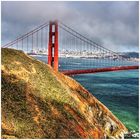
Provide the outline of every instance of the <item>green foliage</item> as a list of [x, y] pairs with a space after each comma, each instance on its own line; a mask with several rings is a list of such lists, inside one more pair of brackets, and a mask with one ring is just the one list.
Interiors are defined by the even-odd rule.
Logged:
[[[59, 134], [58, 133], [59, 128], [57, 128], [57, 127], [62, 125], [62, 126], [66, 124], [61, 121], [61, 123], [60, 123], [60, 118], [63, 120], [64, 117], [66, 120], [68, 120], [73, 118], [67, 111], [64, 110], [64, 106], [65, 104], [73, 104], [72, 98], [71, 97], [70, 94], [67, 93], [66, 89], [61, 84], [53, 73], [53, 70], [45, 64], [33, 58], [30, 57], [26, 55], [23, 52], [20, 51], [14, 50], [13, 49], [2, 49], [2, 121], [5, 122], [8, 128], [8, 130], [7, 129], [3, 129], [2, 132], [3, 135], [8, 136], [9, 135], [9, 138], [10, 136], [14, 136], [18, 138], [55, 138], [58, 137]], [[57, 116], [55, 116], [53, 110], [51, 108], [53, 107], [54, 108], [59, 112], [59, 115]], [[59, 115], [61, 115], [61, 117], [59, 118]], [[37, 120], [34, 119], [34, 118], [37, 118]]]
[[[2, 102], [1, 101], [2, 112], [2, 138], [54, 138], [104, 138], [106, 119], [110, 124], [112, 120], [117, 122], [116, 126], [115, 126], [117, 130], [114, 130], [114, 133], [108, 135], [115, 135], [126, 129], [107, 109], [105, 109], [103, 105], [93, 98], [91, 94], [83, 88], [80, 84], [68, 77], [63, 75], [58, 72], [54, 72], [53, 69], [46, 64], [26, 55], [22, 51], [18, 51], [13, 49], [2, 49], [2, 77], [1, 96]], [[91, 104], [93, 109], [88, 110]], [[99, 113], [102, 112], [102, 114]]]

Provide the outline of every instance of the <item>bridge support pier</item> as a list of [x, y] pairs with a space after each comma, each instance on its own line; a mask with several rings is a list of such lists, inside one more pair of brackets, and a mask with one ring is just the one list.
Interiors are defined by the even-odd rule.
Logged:
[[48, 52], [48, 64], [52, 66], [55, 71], [58, 71], [58, 25], [57, 21], [51, 22], [53, 21], [50, 21], [49, 28], [49, 37]]

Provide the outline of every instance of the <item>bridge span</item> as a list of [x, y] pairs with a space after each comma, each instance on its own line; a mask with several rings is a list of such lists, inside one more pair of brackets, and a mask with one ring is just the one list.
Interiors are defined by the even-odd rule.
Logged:
[[[93, 41], [84, 36], [72, 28], [59, 21], [51, 21], [43, 24], [34, 29], [27, 33], [8, 43], [2, 46], [4, 48], [13, 48], [19, 50], [21, 50], [28, 54], [36, 54], [40, 53], [45, 54], [48, 58], [47, 60], [49, 65], [56, 71], [60, 71], [65, 74], [68, 75], [82, 74], [91, 73], [107, 72], [111, 71], [128, 70], [138, 69], [139, 68], [138, 64], [139, 63], [134, 61], [126, 55], [122, 53], [115, 52], [109, 49], [104, 47]], [[59, 68], [59, 64], [63, 64], [61, 68]], [[62, 58], [64, 60], [65, 57], [65, 62], [62, 62]], [[92, 68], [95, 67], [96, 65], [96, 68]]]
[[102, 68], [95, 68], [91, 69], [79, 70], [67, 70], [61, 71], [63, 74], [68, 75], [75, 75], [82, 74], [95, 73], [106, 72], [117, 71], [128, 70], [132, 70], [139, 69], [139, 66], [116, 66], [118, 67], [114, 67]]

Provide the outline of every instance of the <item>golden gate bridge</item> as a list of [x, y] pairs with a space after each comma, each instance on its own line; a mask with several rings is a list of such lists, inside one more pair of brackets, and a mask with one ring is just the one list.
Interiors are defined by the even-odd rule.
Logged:
[[[59, 21], [51, 21], [43, 24], [32, 30], [21, 36], [10, 42], [5, 45], [1, 46], [4, 48], [11, 48], [24, 51], [26, 53], [30, 55], [40, 54], [44, 54], [44, 52], [47, 56], [47, 60], [49, 65], [52, 66], [55, 71], [59, 71], [67, 75], [84, 74], [89, 73], [106, 72], [110, 71], [127, 70], [137, 69], [139, 68], [138, 64], [139, 63], [132, 60], [128, 56], [122, 55], [104, 47], [89, 39], [81, 34], [70, 27]], [[63, 58], [67, 58], [67, 62], [66, 60], [65, 63], [61, 63]], [[81, 63], [82, 61], [82, 65], [78, 65]], [[65, 67], [62, 66], [65, 65]]]

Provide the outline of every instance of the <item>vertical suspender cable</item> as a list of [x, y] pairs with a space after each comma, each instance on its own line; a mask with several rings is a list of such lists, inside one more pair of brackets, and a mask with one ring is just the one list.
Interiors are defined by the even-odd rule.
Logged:
[[33, 32], [32, 35], [32, 54], [34, 52], [33, 47]]
[[22, 51], [23, 49], [23, 37], [22, 39]]
[[28, 35], [27, 37], [27, 54], [28, 52]]
[[17, 45], [16, 43], [17, 47], [16, 45], [18, 51], [18, 41], [17, 39]]

